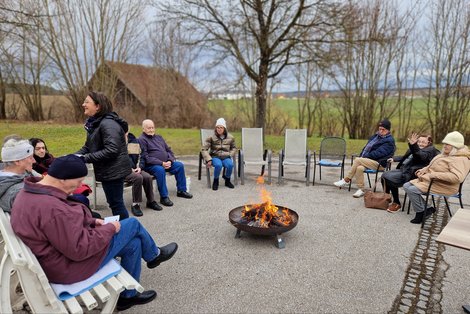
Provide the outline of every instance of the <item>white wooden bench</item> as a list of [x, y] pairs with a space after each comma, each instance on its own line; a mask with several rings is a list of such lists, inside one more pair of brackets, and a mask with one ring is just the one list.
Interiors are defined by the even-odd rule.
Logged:
[[112, 313], [116, 305], [120, 293], [125, 289], [135, 289], [142, 293], [144, 289], [140, 284], [122, 268], [121, 272], [78, 296], [62, 301], [58, 299], [37, 259], [28, 247], [14, 233], [10, 224], [9, 216], [0, 207], [0, 230], [4, 243], [4, 251], [0, 267], [0, 313], [12, 313], [12, 309], [20, 309], [26, 301], [33, 313], [81, 313], [95, 309], [101, 309], [101, 313]]

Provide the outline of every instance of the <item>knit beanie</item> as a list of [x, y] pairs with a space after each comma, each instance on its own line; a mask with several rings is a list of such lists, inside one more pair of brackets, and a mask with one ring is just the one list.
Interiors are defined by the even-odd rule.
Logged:
[[59, 157], [54, 160], [50, 166], [47, 174], [57, 179], [73, 179], [85, 177], [88, 173], [87, 167], [84, 161], [79, 157], [73, 154], [68, 155]]
[[226, 122], [224, 118], [219, 118], [216, 122], [216, 126], [215, 124], [216, 128], [218, 126], [224, 126], [222, 127], [227, 128], [226, 126]]
[[453, 131], [453, 132], [447, 134], [443, 140], [442, 143], [444, 144], [448, 144], [457, 148], [458, 149], [464, 147], [464, 137], [461, 133], [457, 131]]
[[380, 126], [390, 131], [391, 129], [391, 122], [387, 119], [386, 118], [381, 121], [380, 120], [379, 126]]
[[28, 140], [24, 140], [10, 139], [3, 146], [1, 152], [1, 156], [2, 162], [9, 162], [21, 160], [33, 155], [34, 151], [33, 147]]

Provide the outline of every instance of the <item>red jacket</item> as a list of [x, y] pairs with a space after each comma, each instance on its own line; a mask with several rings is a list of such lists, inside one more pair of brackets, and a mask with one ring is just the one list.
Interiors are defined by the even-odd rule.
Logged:
[[11, 222], [13, 230], [32, 251], [38, 259], [50, 282], [67, 284], [77, 282], [86, 279], [97, 271], [107, 252], [111, 240], [115, 233], [115, 227], [111, 224], [95, 227], [95, 219], [91, 217], [89, 209], [81, 203], [67, 199], [67, 194], [60, 190], [53, 187], [37, 184], [38, 178], [27, 178], [25, 182], [24, 189], [19, 192], [12, 207]]

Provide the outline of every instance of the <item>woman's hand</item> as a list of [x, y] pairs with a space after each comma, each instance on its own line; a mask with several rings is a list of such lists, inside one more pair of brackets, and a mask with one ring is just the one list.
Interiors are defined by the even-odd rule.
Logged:
[[414, 145], [416, 142], [417, 144], [418, 138], [419, 140], [419, 135], [416, 133], [412, 133], [410, 137], [408, 139], [409, 144]]
[[115, 233], [118, 233], [120, 231], [121, 225], [119, 221], [115, 221], [113, 222], [109, 222], [114, 225], [116, 230], [115, 229]]
[[206, 165], [207, 168], [211, 168], [212, 166], [212, 161], [211, 160], [207, 162]]

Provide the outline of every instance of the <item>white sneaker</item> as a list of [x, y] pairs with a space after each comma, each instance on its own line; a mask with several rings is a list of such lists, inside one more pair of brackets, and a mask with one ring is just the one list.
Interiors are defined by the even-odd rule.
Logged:
[[365, 192], [360, 189], [358, 189], [353, 195], [354, 198], [359, 198], [363, 196], [364, 196]]
[[349, 182], [346, 182], [344, 179], [344, 178], [336, 182], [334, 182], [334, 185], [338, 187], [343, 187], [349, 184]]

